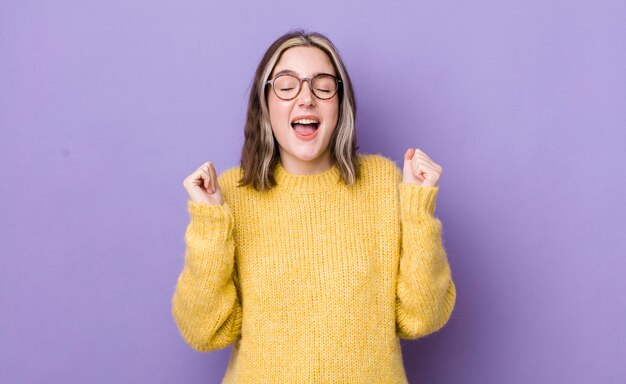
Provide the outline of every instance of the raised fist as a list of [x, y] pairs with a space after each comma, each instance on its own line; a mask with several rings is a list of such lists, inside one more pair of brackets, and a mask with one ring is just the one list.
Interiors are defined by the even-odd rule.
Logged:
[[197, 203], [202, 203], [212, 205], [223, 205], [223, 199], [220, 186], [219, 187], [217, 174], [213, 164], [210, 161], [205, 163], [190, 175], [183, 181], [183, 185], [188, 192], [190, 200]]

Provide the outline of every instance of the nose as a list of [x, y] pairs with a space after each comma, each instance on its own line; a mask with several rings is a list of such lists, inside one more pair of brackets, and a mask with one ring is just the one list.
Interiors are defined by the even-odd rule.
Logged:
[[298, 104], [301, 105], [314, 105], [315, 103], [314, 96], [310, 87], [310, 81], [303, 81], [300, 92], [298, 96]]

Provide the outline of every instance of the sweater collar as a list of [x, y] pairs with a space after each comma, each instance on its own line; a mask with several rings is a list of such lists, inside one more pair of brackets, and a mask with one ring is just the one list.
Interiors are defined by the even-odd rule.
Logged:
[[292, 191], [302, 193], [308, 193], [333, 189], [335, 189], [341, 184], [340, 171], [336, 163], [327, 170], [320, 173], [314, 174], [299, 175], [290, 173], [283, 167], [280, 161], [276, 165], [274, 172], [274, 177], [277, 183], [277, 186]]

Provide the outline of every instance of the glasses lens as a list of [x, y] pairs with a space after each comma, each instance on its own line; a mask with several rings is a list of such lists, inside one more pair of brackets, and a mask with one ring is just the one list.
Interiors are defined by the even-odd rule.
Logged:
[[276, 94], [279, 98], [288, 100], [294, 98], [297, 94], [299, 90], [299, 79], [293, 76], [289, 75], [282, 75], [275, 78], [273, 83], [273, 87]]
[[327, 99], [333, 97], [337, 90], [337, 83], [336, 78], [330, 75], [322, 74], [315, 76], [312, 80], [312, 85], [313, 91], [318, 98], [323, 99]]

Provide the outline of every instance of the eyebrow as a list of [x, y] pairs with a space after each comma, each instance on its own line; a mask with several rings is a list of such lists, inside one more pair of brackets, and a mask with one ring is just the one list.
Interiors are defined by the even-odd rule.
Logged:
[[[290, 74], [295, 75], [298, 77], [300, 77], [298, 73], [292, 70], [281, 70], [272, 77], [276, 77], [284, 74]], [[319, 73], [314, 73], [311, 77], [311, 78], [321, 74], [325, 74], [333, 76], [337, 76], [330, 73], [322, 72], [317, 72]]]

